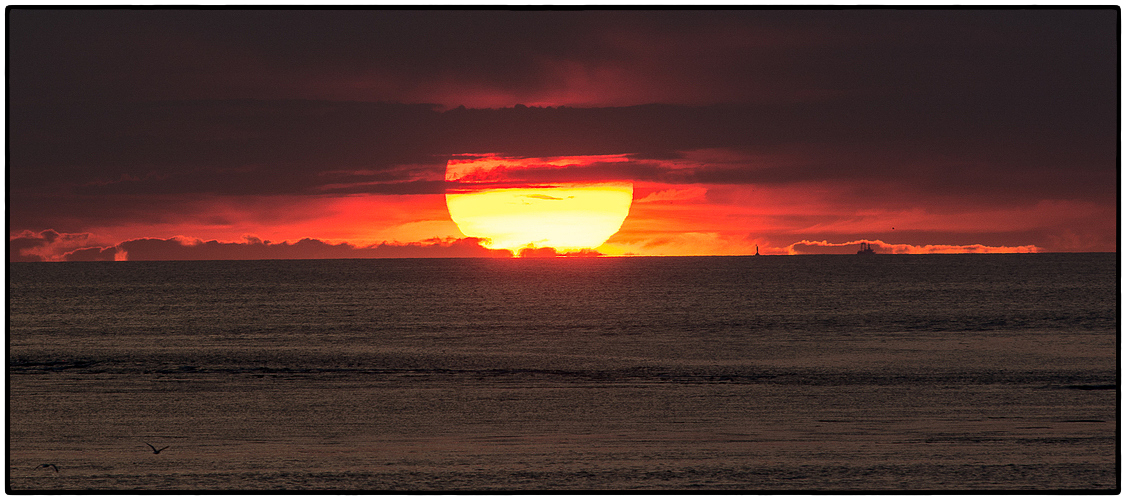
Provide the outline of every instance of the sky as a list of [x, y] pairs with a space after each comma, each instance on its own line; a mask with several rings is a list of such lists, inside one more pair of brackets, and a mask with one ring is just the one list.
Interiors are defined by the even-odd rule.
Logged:
[[619, 231], [588, 255], [726, 255], [854, 253], [865, 240], [881, 253], [1023, 252], [1117, 252], [1118, 246], [1119, 10], [1103, 9], [707, 9], [568, 10], [50, 9], [11, 8], [7, 11], [9, 260], [14, 261], [510, 256], [459, 230], [444, 204], [446, 162], [463, 154], [510, 158], [613, 157], [626, 161], [587, 161], [527, 175], [526, 183], [631, 181], [634, 200]]

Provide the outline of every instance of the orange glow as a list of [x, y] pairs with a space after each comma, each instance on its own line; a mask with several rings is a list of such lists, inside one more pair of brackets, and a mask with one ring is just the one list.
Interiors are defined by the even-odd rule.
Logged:
[[[91, 248], [111, 248], [123, 242], [148, 238], [255, 246], [255, 240], [275, 245], [311, 239], [330, 245], [347, 244], [361, 249], [380, 244], [407, 245], [399, 255], [417, 246], [425, 256], [448, 255], [430, 247], [472, 237], [492, 240], [488, 248], [509, 250], [508, 255], [570, 255], [587, 248], [608, 256], [745, 255], [855, 254], [861, 240], [871, 243], [880, 254], [939, 253], [1114, 251], [1115, 210], [1094, 201], [1048, 200], [1001, 204], [961, 196], [933, 197], [924, 205], [915, 204], [916, 195], [889, 188], [858, 203], [851, 185], [819, 182], [751, 185], [647, 181], [647, 164], [670, 163], [668, 178], [682, 181], [694, 169], [697, 158], [637, 161], [621, 155], [505, 159], [496, 155], [459, 155], [446, 165], [446, 194], [388, 194], [241, 196], [167, 196], [159, 204], [176, 209], [145, 218], [112, 218], [82, 227], [82, 231], [10, 228], [11, 255], [63, 261], [69, 252]], [[485, 242], [466, 242], [464, 256], [486, 255], [470, 248]], [[355, 257], [382, 256], [388, 252], [357, 252]], [[294, 258], [325, 258], [315, 254], [292, 254]], [[714, 153], [704, 161], [729, 161]], [[184, 246], [204, 252], [208, 245]], [[532, 245], [543, 252], [520, 252]]]
[[517, 187], [520, 171], [607, 162], [626, 161], [622, 155], [609, 156], [506, 159], [493, 156], [452, 160], [447, 164], [446, 181], [459, 184], [459, 188], [446, 191], [446, 202], [450, 216], [464, 235], [488, 239], [487, 248], [511, 250], [515, 253], [525, 247], [552, 247], [566, 252], [598, 247], [619, 230], [629, 213], [633, 195], [632, 182], [557, 182]]

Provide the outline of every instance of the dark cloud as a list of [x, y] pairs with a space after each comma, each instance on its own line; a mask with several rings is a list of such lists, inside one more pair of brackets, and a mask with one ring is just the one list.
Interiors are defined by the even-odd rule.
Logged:
[[[1071, 168], [1105, 168], [1116, 147], [1112, 118], [1096, 114], [1070, 122], [1025, 119], [1024, 114], [956, 113], [928, 105], [906, 103], [900, 110], [881, 112], [858, 105], [768, 107], [750, 106], [694, 107], [655, 105], [620, 108], [546, 108], [459, 110], [443, 113], [412, 105], [307, 102], [235, 101], [192, 104], [115, 106], [47, 119], [43, 125], [16, 128], [11, 136], [12, 174], [17, 191], [53, 183], [73, 186], [79, 194], [170, 193], [265, 194], [307, 193], [327, 185], [373, 186], [373, 192], [410, 192], [393, 186], [413, 183], [429, 194], [435, 187], [417, 183], [440, 180], [449, 155], [464, 152], [489, 152], [520, 156], [551, 156], [628, 153], [639, 161], [683, 158], [683, 151], [707, 148], [732, 148], [750, 153], [783, 153], [804, 160], [812, 170], [789, 177], [849, 177], [898, 173], [911, 162], [938, 157], [965, 158], [1003, 169], [1010, 163], [1020, 163], [1025, 169], [1066, 164]], [[717, 176], [714, 182], [756, 182], [762, 171]]]
[[392, 184], [422, 180], [441, 180], [446, 158], [435, 157], [431, 137], [439, 116], [430, 106], [327, 102], [234, 100], [218, 101], [138, 103], [129, 101], [45, 108], [36, 116], [17, 121], [10, 139], [13, 184], [22, 189], [36, 187], [71, 188], [77, 194], [136, 194], [206, 193], [221, 194], [286, 194], [308, 192], [325, 183], [339, 182], [339, 172], [352, 172], [350, 183]]
[[460, 78], [465, 85], [484, 84], [518, 87], [543, 84], [542, 76], [533, 71], [544, 57], [561, 60], [610, 57], [590, 35], [597, 13], [559, 12], [549, 14], [505, 11], [300, 10], [70, 10], [62, 11], [21, 9], [11, 12], [10, 33], [29, 46], [17, 52], [16, 64], [37, 63], [32, 71], [23, 72], [16, 83], [21, 91], [40, 86], [38, 94], [63, 95], [122, 95], [139, 90], [141, 99], [166, 98], [171, 94], [202, 98], [221, 96], [280, 98], [301, 95], [323, 98], [344, 92], [351, 99], [371, 100], [371, 92], [402, 93], [415, 86], [449, 78]]
[[[37, 235], [28, 235], [16, 237], [9, 240], [9, 262], [33, 262], [42, 261], [43, 257], [29, 252], [29, 251], [49, 245], [53, 239]], [[49, 232], [56, 234], [53, 230]]]
[[52, 229], [35, 232], [26, 230], [9, 239], [9, 262], [35, 262], [47, 260], [55, 256], [80, 247], [89, 246], [90, 235], [86, 233], [61, 233]]
[[1113, 69], [1101, 68], [1101, 58], [1115, 54], [1116, 10], [901, 10], [893, 9], [817, 10], [621, 10], [543, 11], [495, 10], [128, 10], [45, 10], [16, 8], [9, 13], [10, 62], [21, 70], [9, 75], [12, 91], [45, 100], [135, 96], [140, 99], [295, 98], [372, 101], [389, 100], [458, 104], [458, 93], [471, 100], [475, 90], [527, 98], [569, 93], [578, 104], [762, 102], [819, 99], [836, 95], [941, 94], [963, 98], [1011, 85], [1017, 93], [1042, 93], [1092, 76], [1112, 87]]
[[[906, 102], [899, 110], [866, 110], [859, 104], [788, 106], [785, 111], [772, 106], [693, 106], [651, 105], [620, 108], [517, 108], [439, 112], [425, 106], [357, 103], [230, 101], [224, 102], [122, 105], [59, 115], [33, 127], [14, 121], [10, 141], [13, 220], [19, 227], [47, 212], [56, 211], [93, 215], [101, 211], [90, 203], [112, 207], [110, 217], [152, 217], [144, 197], [221, 195], [440, 194], [446, 158], [461, 152], [491, 152], [519, 156], [631, 153], [635, 161], [525, 171], [521, 181], [542, 183], [618, 179], [671, 183], [764, 184], [820, 182], [893, 184], [896, 190], [1017, 200], [1032, 198], [1112, 199], [1117, 169], [1115, 126], [1095, 113], [1082, 120], [1028, 120], [1030, 111], [1007, 113], [943, 110], [933, 105]], [[750, 157], [776, 157], [776, 163], [709, 163], [690, 170], [669, 167], [665, 159], [683, 158], [684, 151], [723, 147]]]

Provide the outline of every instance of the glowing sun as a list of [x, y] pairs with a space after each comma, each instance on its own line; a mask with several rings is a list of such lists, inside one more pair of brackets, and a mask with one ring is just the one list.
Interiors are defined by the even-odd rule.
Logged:
[[526, 247], [552, 247], [565, 252], [598, 247], [619, 230], [630, 209], [634, 186], [629, 182], [551, 182], [552, 174], [593, 164], [628, 161], [623, 155], [543, 158], [504, 158], [493, 156], [465, 156], [452, 158], [447, 164], [445, 179], [447, 183], [446, 202], [451, 218], [465, 235], [487, 239], [486, 247], [516, 251]]

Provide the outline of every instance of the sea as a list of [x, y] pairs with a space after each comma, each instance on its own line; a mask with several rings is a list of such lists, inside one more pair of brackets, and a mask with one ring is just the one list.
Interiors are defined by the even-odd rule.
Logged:
[[8, 263], [7, 492], [527, 492], [1049, 492], [1114, 493], [1119, 491], [1119, 259], [1117, 253], [1086, 254], [886, 255], [21, 263]]

